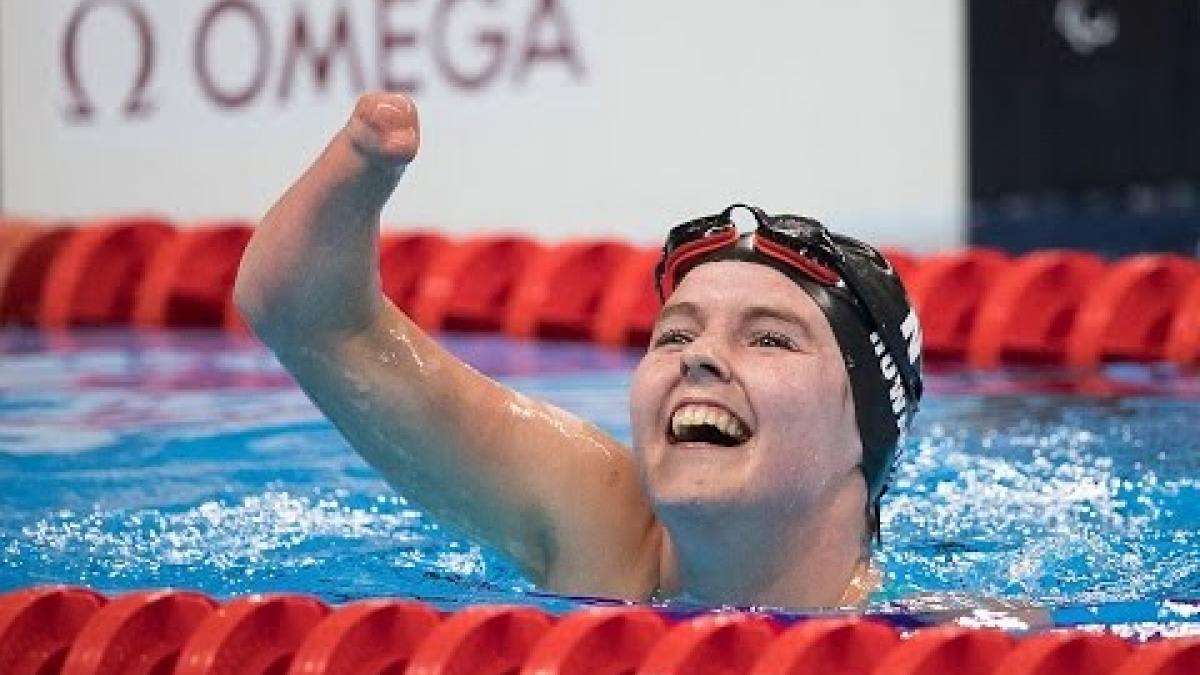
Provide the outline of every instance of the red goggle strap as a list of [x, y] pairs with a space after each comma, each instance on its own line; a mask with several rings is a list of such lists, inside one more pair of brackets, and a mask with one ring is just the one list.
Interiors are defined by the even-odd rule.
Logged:
[[755, 248], [761, 252], [803, 272], [817, 282], [829, 286], [836, 285], [840, 277], [837, 272], [813, 259], [765, 237], [755, 235]]
[[663, 274], [660, 282], [662, 301], [671, 295], [676, 284], [676, 272], [688, 263], [711, 252], [725, 247], [737, 241], [738, 234], [735, 228], [729, 227], [716, 233], [707, 235], [679, 246], [668, 256]]

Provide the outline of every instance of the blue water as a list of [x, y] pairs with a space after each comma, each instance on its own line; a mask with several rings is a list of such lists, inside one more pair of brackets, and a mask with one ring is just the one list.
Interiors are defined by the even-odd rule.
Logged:
[[[447, 607], [480, 602], [524, 602], [560, 611], [589, 601], [540, 592], [501, 557], [446, 530], [389, 488], [356, 456], [259, 344], [213, 332], [141, 334], [121, 331], [47, 335], [0, 331], [0, 580], [0, 591], [48, 582], [85, 584], [109, 592], [164, 586], [194, 588], [221, 598], [245, 592], [309, 592], [332, 602], [378, 596], [414, 596]], [[1132, 632], [1200, 633], [1200, 376], [1159, 367], [1112, 366], [1097, 378], [1035, 370], [984, 375], [955, 372], [936, 373], [884, 510], [883, 543], [876, 556], [886, 576], [876, 607], [895, 610], [894, 600], [930, 593], [1005, 598], [1050, 607], [1058, 624], [1117, 624]], [[579, 345], [519, 343], [496, 337], [446, 336], [444, 342], [470, 363], [519, 390], [577, 412], [623, 440], [630, 438], [626, 392], [637, 354]]]

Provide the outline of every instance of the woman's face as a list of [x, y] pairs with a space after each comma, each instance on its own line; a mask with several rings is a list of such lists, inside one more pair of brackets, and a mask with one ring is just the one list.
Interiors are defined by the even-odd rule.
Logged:
[[696, 505], [759, 506], [792, 513], [807, 511], [849, 480], [864, 482], [859, 467], [862, 451], [843, 357], [824, 314], [804, 290], [774, 269], [751, 262], [725, 261], [702, 264], [689, 272], [666, 302], [653, 332], [650, 349], [636, 370], [630, 396], [634, 449], [645, 488], [657, 506]]

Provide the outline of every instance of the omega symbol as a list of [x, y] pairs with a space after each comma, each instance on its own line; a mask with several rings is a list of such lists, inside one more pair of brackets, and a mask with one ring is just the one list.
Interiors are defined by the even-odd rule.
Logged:
[[64, 74], [71, 102], [67, 111], [68, 117], [75, 121], [90, 121], [95, 113], [95, 108], [79, 74], [79, 58], [78, 49], [81, 28], [86, 18], [103, 5], [111, 5], [122, 10], [134, 29], [139, 51], [139, 66], [132, 86], [126, 95], [122, 108], [125, 115], [130, 117], [144, 115], [152, 110], [153, 105], [146, 97], [146, 91], [154, 68], [155, 46], [151, 25], [143, 10], [130, 0], [86, 0], [77, 7], [71, 16], [65, 35], [63, 59]]

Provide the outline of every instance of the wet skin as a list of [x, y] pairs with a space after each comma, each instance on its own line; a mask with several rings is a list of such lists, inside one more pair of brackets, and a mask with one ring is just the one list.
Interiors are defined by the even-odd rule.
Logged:
[[[712, 602], [800, 607], [860, 602], [865, 596], [861, 573], [864, 491], [845, 369], [829, 327], [803, 291], [772, 270], [744, 262], [703, 265], [683, 279], [635, 376], [632, 413], [635, 451], [567, 412], [511, 391], [454, 358], [381, 294], [377, 264], [380, 211], [418, 150], [420, 135], [415, 104], [400, 94], [370, 94], [362, 97], [346, 126], [263, 218], [243, 258], [234, 297], [245, 319], [353, 446], [396, 490], [440, 519], [509, 554], [538, 583], [555, 591], [636, 599], [681, 593]], [[672, 405], [686, 397], [721, 405], [736, 413], [755, 433], [737, 448], [672, 444], [665, 433]], [[747, 317], [749, 305], [796, 318]]]

